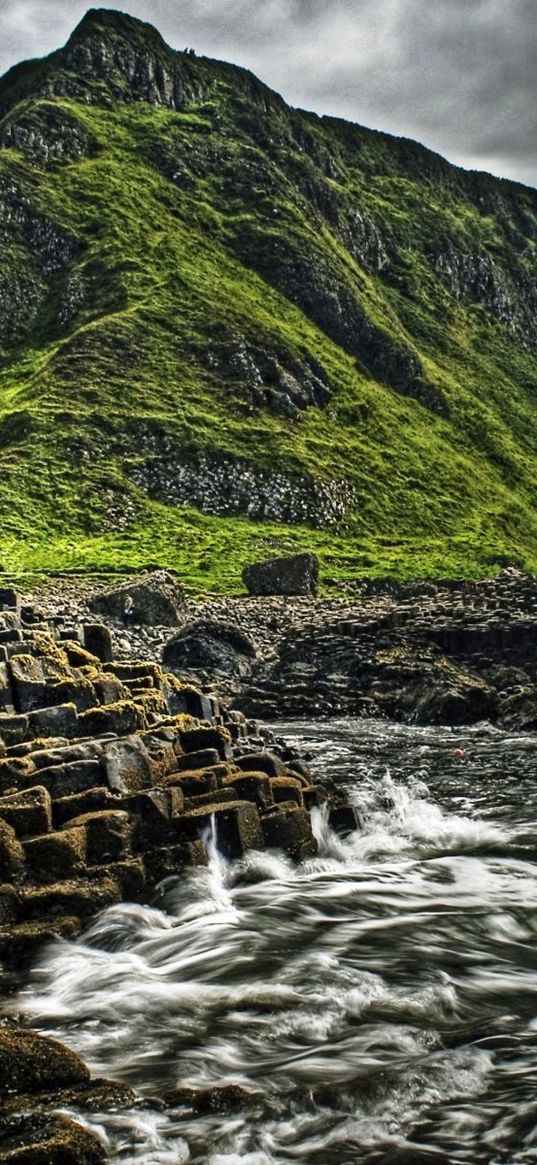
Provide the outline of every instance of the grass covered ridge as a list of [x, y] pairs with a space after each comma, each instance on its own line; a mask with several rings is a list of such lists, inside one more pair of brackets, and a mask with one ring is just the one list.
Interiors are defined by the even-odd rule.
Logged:
[[[241, 566], [256, 555], [308, 548], [320, 554], [325, 577], [484, 575], [506, 560], [537, 570], [535, 457], [537, 442], [536, 282], [537, 194], [523, 187], [461, 172], [421, 147], [343, 123], [294, 111], [240, 69], [171, 52], [138, 22], [96, 12], [87, 18], [64, 53], [14, 71], [0, 85], [0, 227], [3, 263], [0, 284], [0, 564], [7, 570], [138, 568], [150, 563], [176, 568], [194, 589], [239, 590]], [[338, 523], [263, 519], [255, 506], [223, 515], [210, 497], [178, 503], [173, 489], [184, 468], [200, 461], [234, 463], [292, 484], [348, 485], [349, 504]], [[182, 80], [181, 109], [156, 100], [147, 79], [147, 60]], [[167, 465], [169, 490], [151, 483], [151, 460]], [[82, 45], [90, 63], [84, 75], [72, 66]]]

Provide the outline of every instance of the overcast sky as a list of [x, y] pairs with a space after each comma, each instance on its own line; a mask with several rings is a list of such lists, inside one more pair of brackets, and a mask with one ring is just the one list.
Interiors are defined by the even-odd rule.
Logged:
[[[249, 67], [290, 103], [417, 139], [465, 167], [483, 169], [537, 186], [537, 0], [126, 0], [105, 5], [153, 22], [174, 48], [194, 47], [198, 53], [218, 57]], [[0, 73], [21, 59], [43, 55], [62, 44], [90, 5], [80, 0], [0, 0]]]

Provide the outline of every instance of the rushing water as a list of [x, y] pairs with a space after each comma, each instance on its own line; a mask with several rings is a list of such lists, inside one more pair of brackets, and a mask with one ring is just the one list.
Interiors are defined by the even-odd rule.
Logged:
[[[343, 841], [332, 834], [321, 814], [315, 816], [321, 854], [298, 869], [277, 854], [255, 854], [229, 865], [212, 849], [210, 868], [165, 886], [157, 907], [126, 906], [107, 909], [80, 941], [51, 947], [19, 1004], [32, 1022], [76, 1048], [96, 1072], [130, 1083], [146, 1098], [138, 1109], [90, 1118], [118, 1163], [153, 1165], [268, 1165], [301, 1162], [311, 1165], [442, 1165], [449, 1162], [521, 1165], [537, 1161], [537, 737], [514, 738], [482, 726], [459, 736], [448, 730], [407, 728], [343, 720], [281, 725], [277, 730], [310, 750], [315, 771], [337, 777], [362, 809], [363, 831]], [[248, 1094], [237, 1112], [199, 1117], [183, 1109], [165, 1110], [154, 1100], [176, 1086], [202, 1087], [215, 1083], [238, 1083]]]

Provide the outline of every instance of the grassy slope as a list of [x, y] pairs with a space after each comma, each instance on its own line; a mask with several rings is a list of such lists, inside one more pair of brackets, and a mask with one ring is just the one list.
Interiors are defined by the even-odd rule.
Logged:
[[[504, 556], [537, 570], [534, 467], [537, 441], [537, 359], [481, 308], [455, 301], [441, 285], [427, 257], [430, 245], [443, 236], [465, 252], [483, 248], [513, 261], [504, 225], [494, 213], [479, 213], [474, 200], [418, 172], [406, 177], [388, 139], [324, 120], [292, 116], [319, 149], [334, 158], [337, 178], [322, 178], [339, 199], [368, 212], [397, 246], [398, 264], [387, 277], [367, 272], [346, 249], [331, 222], [304, 193], [308, 178], [319, 182], [319, 164], [298, 147], [288, 111], [278, 101], [262, 114], [236, 86], [231, 72], [201, 62], [209, 77], [202, 100], [182, 114], [141, 103], [110, 108], [62, 99], [23, 101], [8, 119], [31, 115], [46, 123], [52, 108], [72, 117], [96, 143], [91, 155], [43, 168], [16, 149], [0, 150], [0, 172], [30, 192], [32, 204], [82, 242], [80, 254], [50, 280], [47, 296], [27, 334], [6, 349], [0, 368], [0, 563], [7, 571], [142, 566], [150, 562], [178, 568], [192, 587], [238, 588], [242, 563], [259, 554], [307, 547], [321, 554], [326, 575], [349, 577], [371, 573], [417, 576], [487, 573]], [[322, 531], [204, 515], [195, 510], [151, 501], [125, 477], [124, 462], [140, 455], [136, 421], [157, 421], [184, 448], [217, 449], [329, 480], [347, 478], [356, 490], [356, 510], [336, 529]], [[257, 248], [281, 246], [324, 257], [341, 278], [350, 283], [370, 318], [419, 354], [428, 381], [442, 390], [451, 407], [448, 420], [376, 381], [297, 306], [255, 272]], [[212, 369], [203, 355], [213, 343], [224, 349], [229, 339], [249, 338], [268, 352], [313, 353], [336, 390], [325, 408], [309, 407], [295, 421], [250, 404], [243, 384]], [[74, 319], [63, 329], [55, 320], [57, 302], [74, 270], [85, 290]], [[183, 161], [189, 180], [181, 184], [166, 177], [162, 161], [170, 155]], [[269, 150], [255, 141], [260, 121], [272, 144]], [[9, 259], [15, 265], [26, 260], [16, 245]], [[530, 220], [536, 202], [528, 194]]]

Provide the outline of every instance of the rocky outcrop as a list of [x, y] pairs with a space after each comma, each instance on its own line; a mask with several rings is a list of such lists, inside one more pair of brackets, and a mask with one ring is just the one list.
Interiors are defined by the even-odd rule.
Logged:
[[451, 246], [433, 258], [437, 275], [456, 299], [481, 306], [487, 310], [498, 320], [503, 323], [528, 347], [535, 347], [535, 320], [537, 312], [537, 280], [532, 272], [521, 267], [512, 269], [508, 273], [501, 264], [485, 253], [463, 252]]
[[[341, 792], [316, 786], [299, 756], [276, 742], [269, 732], [155, 662], [124, 662], [110, 657], [112, 641], [107, 627], [94, 622], [67, 626], [60, 616], [47, 625], [7, 587], [0, 594], [0, 963], [6, 968], [26, 968], [40, 945], [56, 936], [75, 937], [94, 913], [114, 903], [147, 899], [162, 878], [180, 874], [188, 867], [207, 863], [207, 841], [211, 834], [224, 855], [235, 859], [251, 848], [277, 847], [298, 860], [317, 852], [308, 810], [321, 804], [333, 811], [346, 802]], [[211, 628], [223, 648], [245, 658], [254, 656], [254, 646], [235, 628]]]
[[[9, 347], [18, 342], [27, 334], [47, 300], [56, 281], [80, 252], [79, 242], [58, 224], [41, 213], [19, 183], [2, 177], [0, 181], [0, 242], [2, 246], [3, 260], [0, 276], [0, 347]], [[61, 314], [61, 305], [55, 304], [57, 313]]]
[[45, 167], [68, 162], [98, 153], [98, 144], [82, 123], [69, 111], [64, 108], [59, 108], [52, 103], [43, 102], [35, 107], [20, 111], [11, 119], [5, 120], [0, 130], [0, 149], [17, 149], [31, 161]]
[[162, 444], [162, 453], [125, 463], [125, 471], [133, 482], [145, 490], [152, 499], [175, 505], [188, 504], [195, 506], [205, 513], [221, 516], [244, 515], [253, 519], [289, 523], [308, 523], [317, 528], [331, 527], [342, 520], [355, 503], [353, 487], [343, 480], [326, 481], [304, 474], [293, 474], [268, 468], [254, 459], [238, 458], [215, 451], [212, 455], [198, 454], [177, 447], [174, 441], [163, 434], [160, 440], [155, 434], [153, 442]]
[[302, 411], [310, 406], [325, 407], [335, 391], [324, 369], [314, 357], [305, 352], [299, 359], [286, 352], [273, 354], [253, 345], [244, 337], [230, 338], [227, 333], [221, 343], [214, 342], [200, 353], [200, 358], [213, 375], [218, 372], [226, 381], [237, 382], [238, 387], [243, 388], [246, 405], [265, 408], [277, 415], [296, 420]]

